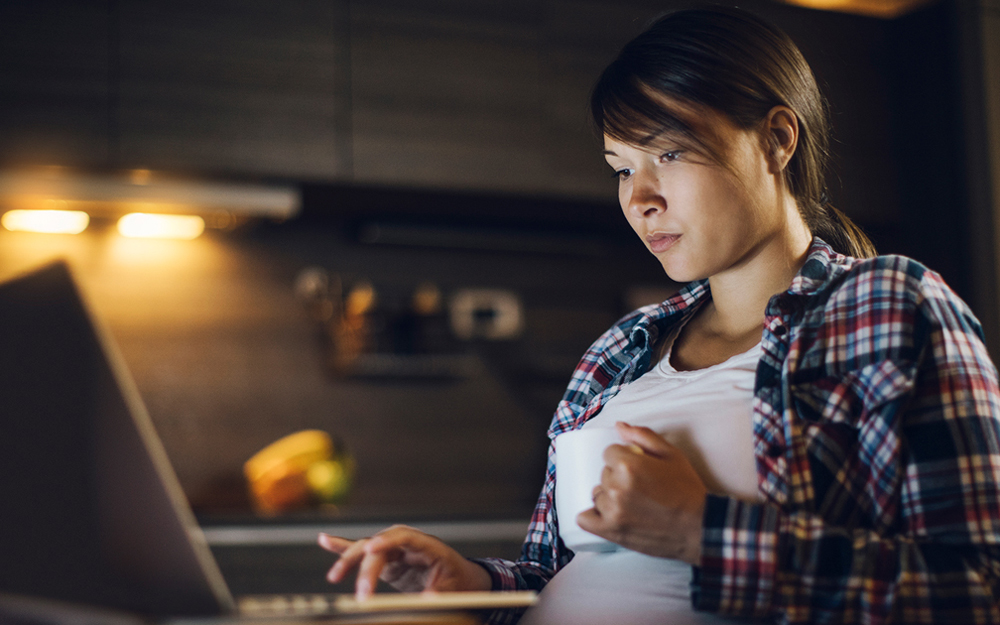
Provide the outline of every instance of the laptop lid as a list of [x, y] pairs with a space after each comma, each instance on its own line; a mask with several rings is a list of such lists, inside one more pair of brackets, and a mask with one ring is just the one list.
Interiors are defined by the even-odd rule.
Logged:
[[66, 263], [58, 261], [0, 285], [0, 564], [0, 593], [35, 596], [127, 610], [153, 615], [211, 615], [233, 611], [232, 599], [185, 498], [163, 448], [120, 355], [83, 301]]

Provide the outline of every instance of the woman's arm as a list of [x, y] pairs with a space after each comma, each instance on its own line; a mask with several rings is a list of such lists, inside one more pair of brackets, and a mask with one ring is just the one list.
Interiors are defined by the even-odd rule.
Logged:
[[[553, 575], [572, 558], [572, 553], [567, 551], [560, 542], [554, 502], [556, 476], [554, 448], [550, 443], [548, 453], [544, 482], [533, 512], [519, 558], [516, 562], [498, 558], [483, 558], [474, 560], [490, 571], [494, 590], [541, 590]], [[549, 429], [550, 437], [556, 429], [574, 421], [582, 408], [564, 399], [558, 406]]]
[[789, 623], [1000, 623], [998, 576], [1000, 572], [1000, 549], [995, 545], [956, 536], [921, 537], [905, 534], [885, 537], [867, 529], [850, 530], [829, 525], [819, 515], [802, 512], [786, 514], [773, 504], [751, 504], [732, 499], [709, 496], [701, 568], [696, 570], [693, 599], [696, 608], [730, 615], [762, 617], [782, 614]]
[[[705, 512], [701, 567], [696, 572], [693, 600], [699, 609], [744, 616], [782, 615], [791, 623], [841, 622], [966, 623], [1000, 623], [1000, 398], [995, 369], [984, 348], [978, 323], [935, 273], [922, 274], [913, 316], [880, 315], [894, 323], [909, 326], [918, 357], [909, 369], [879, 361], [851, 374], [851, 381], [833, 392], [822, 417], [796, 414], [790, 426], [795, 433], [786, 478], [816, 491], [807, 504], [748, 503], [710, 495]], [[864, 327], [871, 337], [883, 329]]]
[[[551, 450], [544, 485], [535, 507], [520, 557], [516, 562], [498, 558], [483, 558], [474, 560], [486, 568], [492, 579], [492, 590], [541, 590], [558, 569], [568, 561], [568, 555], [560, 551], [558, 541], [558, 531], [555, 524], [554, 497], [554, 461]], [[557, 560], [562, 553], [564, 562]]]
[[[558, 569], [567, 563], [573, 555], [561, 549], [555, 517], [554, 502], [555, 475], [553, 451], [550, 445], [547, 469], [544, 484], [535, 507], [520, 557], [516, 562], [498, 558], [483, 558], [472, 560], [485, 568], [491, 577], [493, 590], [532, 590], [541, 591]], [[505, 609], [491, 611], [486, 618], [487, 625], [511, 625], [518, 622], [524, 609]], [[558, 421], [560, 412], [569, 410], [564, 401], [558, 409], [553, 424]]]

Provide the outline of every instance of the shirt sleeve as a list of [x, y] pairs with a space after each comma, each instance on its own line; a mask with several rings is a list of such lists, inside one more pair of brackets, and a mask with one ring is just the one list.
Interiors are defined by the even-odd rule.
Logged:
[[[530, 522], [520, 558], [516, 561], [493, 558], [473, 559], [490, 573], [493, 583], [493, 590], [541, 590], [557, 571], [569, 563], [574, 554], [564, 546], [559, 538], [558, 525], [554, 502], [556, 477], [554, 448], [550, 443], [545, 479]], [[629, 341], [626, 328], [640, 316], [641, 310], [626, 316], [595, 341], [581, 359], [557, 408], [548, 431], [550, 439], [565, 431], [579, 427], [594, 410], [592, 400], [607, 389], [608, 383], [633, 362], [633, 354], [626, 351]], [[497, 610], [486, 614], [485, 620], [488, 625], [515, 624], [524, 610]]]
[[556, 571], [567, 563], [572, 556], [559, 542], [554, 509], [554, 481], [553, 460], [550, 450], [549, 466], [543, 488], [535, 507], [525, 540], [522, 546], [521, 556], [516, 562], [497, 558], [486, 558], [475, 560], [487, 569], [491, 576], [494, 590], [541, 590]]
[[[962, 302], [931, 272], [922, 277], [913, 335], [923, 342], [910, 390], [894, 401], [863, 403], [864, 418], [886, 425], [885, 436], [898, 436], [898, 446], [860, 433], [854, 455], [866, 453], [879, 462], [878, 454], [892, 447], [900, 452], [890, 460], [899, 467], [894, 480], [845, 485], [841, 489], [862, 520], [852, 524], [828, 523], [823, 509], [792, 509], [772, 503], [750, 503], [709, 495], [704, 518], [703, 557], [695, 573], [692, 598], [696, 608], [731, 615], [759, 617], [778, 616], [790, 623], [1000, 623], [1000, 408], [996, 372], [982, 343], [980, 326]], [[871, 521], [878, 507], [889, 522]]]
[[[490, 573], [494, 590], [532, 590], [541, 591], [557, 570], [569, 562], [573, 554], [563, 547], [558, 537], [558, 529], [554, 507], [555, 473], [554, 452], [550, 444], [545, 481], [533, 512], [520, 558], [516, 561], [494, 558], [473, 559]], [[485, 622], [490, 625], [509, 625], [517, 622], [524, 610], [495, 610], [486, 615]], [[560, 413], [571, 413], [575, 412], [566, 402], [562, 402], [552, 423], [560, 422]]]

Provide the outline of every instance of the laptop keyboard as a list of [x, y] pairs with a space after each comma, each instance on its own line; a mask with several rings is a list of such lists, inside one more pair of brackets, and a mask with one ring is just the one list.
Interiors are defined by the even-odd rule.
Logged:
[[301, 616], [316, 616], [329, 615], [335, 613], [335, 600], [340, 595], [332, 594], [309, 593], [305, 594], [246, 595], [237, 599], [237, 608], [240, 615], [250, 617]]

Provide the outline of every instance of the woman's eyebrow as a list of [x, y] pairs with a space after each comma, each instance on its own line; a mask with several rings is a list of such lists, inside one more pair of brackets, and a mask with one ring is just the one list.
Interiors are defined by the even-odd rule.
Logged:
[[638, 145], [643, 146], [647, 146], [655, 142], [660, 138], [664, 136], [664, 133], [651, 133], [642, 138], [638, 143]]
[[608, 150], [606, 149], [602, 151], [602, 154], [607, 155], [619, 156], [614, 151]]

